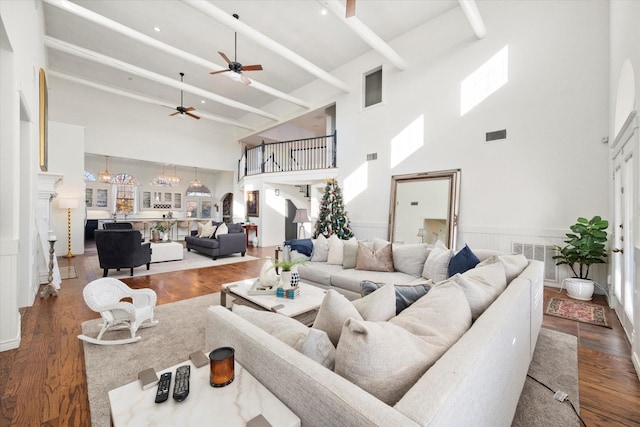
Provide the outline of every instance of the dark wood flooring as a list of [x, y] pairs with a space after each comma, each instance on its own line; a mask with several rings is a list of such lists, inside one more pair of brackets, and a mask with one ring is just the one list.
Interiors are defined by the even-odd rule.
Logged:
[[[32, 307], [22, 309], [22, 339], [20, 348], [0, 353], [0, 426], [90, 426], [90, 422], [82, 342], [77, 339], [82, 321], [100, 317], [87, 308], [82, 297], [83, 285], [96, 278], [88, 262], [89, 251], [85, 256], [58, 259], [59, 266], [74, 265], [78, 278], [63, 280], [60, 296], [43, 299], [37, 298]], [[640, 426], [640, 383], [630, 360], [630, 347], [617, 320], [612, 330], [545, 315], [544, 326], [577, 336], [579, 344], [579, 379], [581, 413], [588, 426]], [[149, 287], [157, 292], [159, 305], [219, 291], [222, 283], [258, 276], [263, 260], [256, 260], [221, 266], [124, 279], [129, 286], [136, 288]], [[248, 254], [260, 258], [273, 255], [274, 247], [266, 248], [249, 248]], [[554, 289], [546, 289], [544, 293], [556, 293]], [[603, 297], [595, 301], [605, 305]]]

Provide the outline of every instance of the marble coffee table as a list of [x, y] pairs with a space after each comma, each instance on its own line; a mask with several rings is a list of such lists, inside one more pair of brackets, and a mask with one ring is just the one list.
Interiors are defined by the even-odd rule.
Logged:
[[221, 290], [221, 305], [226, 307], [226, 297], [229, 296], [235, 299], [239, 303], [251, 306], [258, 309], [275, 312], [295, 319], [306, 325], [311, 325], [315, 319], [317, 311], [322, 303], [327, 291], [307, 283], [300, 281], [299, 285], [301, 294], [294, 299], [290, 299], [278, 297], [274, 294], [270, 295], [251, 295], [248, 293], [257, 278], [253, 278], [231, 283], [223, 284]]
[[[108, 392], [109, 397], [112, 425], [116, 427], [129, 426], [208, 426], [245, 427], [248, 421], [261, 414], [274, 427], [300, 427], [301, 423], [299, 418], [236, 361], [235, 364], [235, 379], [230, 385], [218, 388], [211, 387], [209, 383], [209, 364], [197, 369], [190, 360], [157, 373], [158, 377], [164, 372], [173, 372], [169, 400], [159, 404], [155, 403], [156, 386], [143, 390], [137, 380]], [[190, 393], [184, 401], [178, 403], [172, 399], [176, 368], [186, 364], [191, 365], [190, 384]]]

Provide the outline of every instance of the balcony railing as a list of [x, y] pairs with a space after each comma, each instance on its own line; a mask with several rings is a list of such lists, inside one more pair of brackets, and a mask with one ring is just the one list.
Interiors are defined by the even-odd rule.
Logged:
[[245, 153], [238, 163], [238, 175], [239, 179], [246, 176], [268, 173], [297, 171], [332, 168], [336, 167], [336, 155], [337, 133], [335, 132], [331, 135], [289, 141], [269, 143], [263, 141], [261, 145], [245, 149]]

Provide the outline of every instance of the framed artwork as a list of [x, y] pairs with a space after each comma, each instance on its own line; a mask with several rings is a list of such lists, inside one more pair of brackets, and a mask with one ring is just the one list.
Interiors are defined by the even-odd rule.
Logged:
[[39, 164], [41, 171], [47, 172], [48, 168], [48, 97], [45, 73], [44, 69], [40, 68], [39, 75]]
[[259, 190], [251, 191], [247, 192], [246, 211], [248, 217], [259, 217]]

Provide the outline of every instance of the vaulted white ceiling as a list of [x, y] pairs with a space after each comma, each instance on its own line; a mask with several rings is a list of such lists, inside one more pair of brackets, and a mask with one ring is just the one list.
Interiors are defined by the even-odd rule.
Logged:
[[[318, 78], [330, 90], [346, 91], [356, 90], [331, 74], [336, 68], [374, 49], [382, 62], [399, 69], [409, 66], [411, 58], [403, 58], [387, 44], [397, 37], [457, 7], [462, 8], [477, 36], [482, 38], [484, 29], [473, 0], [357, 0], [356, 17], [344, 19], [344, 0], [255, 0], [233, 1], [155, 0], [76, 0], [72, 1], [44, 0], [45, 29], [50, 71], [54, 76], [149, 103], [174, 107], [180, 104], [180, 90], [184, 90], [184, 107], [194, 106], [201, 117], [247, 129], [253, 129], [246, 118], [256, 115], [267, 127], [282, 120], [269, 105], [277, 99], [291, 104], [294, 115], [311, 111], [309, 101], [292, 95], [296, 90]], [[232, 80], [226, 73], [210, 75], [211, 71], [226, 69], [227, 65], [217, 51], [223, 52], [234, 60], [234, 34], [237, 30], [237, 60], [244, 65], [261, 64], [264, 70], [243, 73], [253, 82], [249, 86]], [[184, 83], [180, 83], [180, 72], [185, 73]], [[468, 26], [459, 31], [470, 32]], [[232, 17], [234, 13], [239, 15], [239, 20]]]

